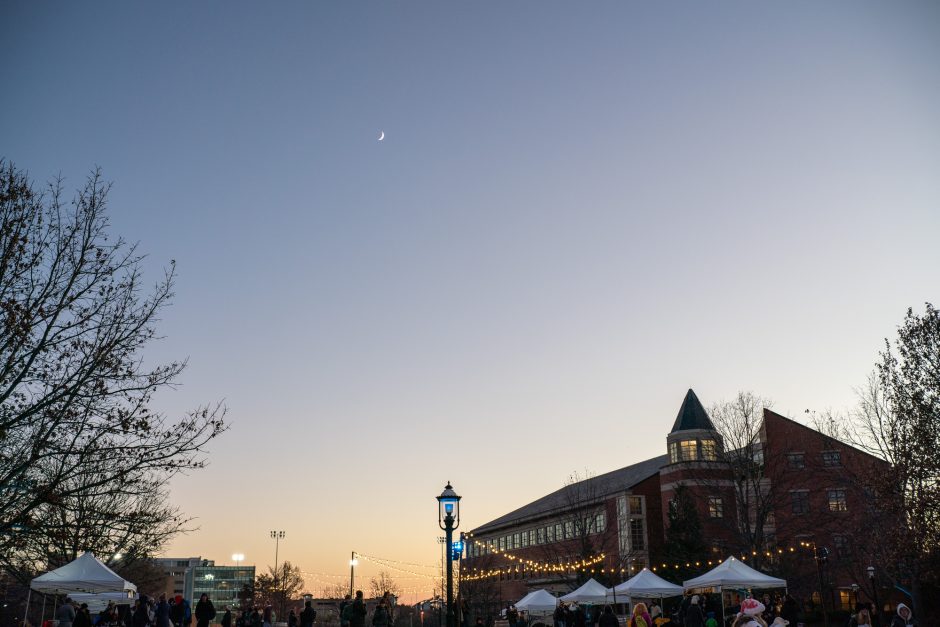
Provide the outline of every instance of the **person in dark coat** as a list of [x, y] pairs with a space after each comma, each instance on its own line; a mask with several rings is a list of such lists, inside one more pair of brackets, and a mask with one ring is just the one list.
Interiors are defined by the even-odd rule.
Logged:
[[196, 605], [195, 614], [197, 623], [197, 627], [209, 627], [209, 623], [216, 617], [216, 611], [213, 604], [207, 594], [203, 593]]
[[798, 621], [799, 606], [796, 600], [789, 594], [787, 594], [782, 605], [780, 616], [792, 625], [796, 625]]
[[605, 606], [602, 614], [599, 620], [599, 627], [619, 627], [619, 623], [617, 618], [614, 614], [610, 606]]
[[685, 613], [684, 622], [685, 627], [704, 627], [705, 623], [705, 616], [699, 604], [700, 599], [698, 595], [693, 595], [687, 608]]
[[312, 607], [311, 601], [305, 601], [305, 606], [300, 615], [300, 627], [313, 627], [316, 617], [316, 611]]
[[165, 595], [161, 594], [155, 609], [154, 619], [157, 627], [170, 627], [170, 606]]
[[232, 627], [232, 614], [230, 608], [226, 607], [223, 617], [221, 621], [221, 627]]
[[82, 603], [79, 609], [76, 613], [75, 619], [73, 623], [73, 627], [92, 627], [92, 621], [89, 609], [87, 603]]
[[361, 590], [358, 590], [354, 601], [352, 605], [350, 620], [350, 627], [365, 627], [365, 619], [367, 614], [367, 610], [363, 598], [363, 594]]
[[149, 623], [149, 616], [147, 610], [149, 600], [146, 595], [142, 595], [137, 604], [133, 613], [132, 620], [132, 627], [147, 627]]

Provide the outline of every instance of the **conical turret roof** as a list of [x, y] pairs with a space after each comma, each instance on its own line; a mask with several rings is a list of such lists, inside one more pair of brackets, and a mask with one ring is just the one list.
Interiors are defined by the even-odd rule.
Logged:
[[671, 432], [690, 430], [710, 430], [714, 431], [715, 429], [704, 408], [693, 390], [690, 388], [687, 393], [680, 408]]

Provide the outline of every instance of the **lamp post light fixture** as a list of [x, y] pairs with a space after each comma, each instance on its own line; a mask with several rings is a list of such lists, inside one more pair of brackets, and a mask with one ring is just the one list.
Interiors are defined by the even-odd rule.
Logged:
[[875, 575], [876, 575], [874, 566], [868, 566], [866, 570], [871, 584], [875, 609], [874, 616], [872, 617], [873, 621], [876, 621], [876, 625], [881, 625], [881, 615], [882, 611], [879, 605], [877, 593], [877, 584]]
[[456, 627], [456, 619], [454, 609], [453, 578], [453, 560], [450, 554], [453, 541], [453, 532], [459, 525], [459, 504], [461, 497], [457, 495], [449, 481], [441, 495], [436, 497], [439, 503], [439, 527], [445, 531], [447, 551], [446, 561], [447, 595], [446, 627]]
[[[273, 580], [274, 593], [277, 594], [278, 590], [278, 560], [279, 540], [286, 537], [285, 531], [281, 530], [277, 531], [273, 530], [270, 533], [270, 537], [276, 541], [275, 563], [274, 582]], [[283, 599], [282, 597], [279, 609], [279, 616], [283, 616]]]
[[351, 552], [351, 557], [349, 561], [350, 569], [350, 586], [349, 590], [350, 598], [353, 599], [354, 597], [354, 569], [358, 562], [355, 551]]

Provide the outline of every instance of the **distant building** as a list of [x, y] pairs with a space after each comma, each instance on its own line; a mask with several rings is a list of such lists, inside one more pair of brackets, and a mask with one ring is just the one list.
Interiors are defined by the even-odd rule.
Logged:
[[[670, 508], [674, 506], [677, 490], [684, 490], [696, 506], [708, 552], [699, 566], [703, 569], [731, 555], [763, 560], [765, 569], [791, 577], [791, 591], [818, 601], [824, 594], [829, 607], [848, 609], [855, 599], [852, 585], [865, 575], [858, 569], [868, 563], [863, 548], [872, 541], [860, 521], [866, 520], [866, 488], [860, 478], [887, 470], [887, 464], [849, 445], [764, 408], [756, 439], [734, 453], [745, 462], [733, 468], [721, 437], [695, 393], [689, 389], [666, 440], [665, 454], [567, 486], [471, 530], [462, 569], [461, 595], [486, 613], [518, 599], [535, 587], [563, 593], [590, 576], [609, 584], [624, 580], [648, 566], [667, 577], [674, 564], [667, 564], [664, 554]], [[743, 545], [740, 521], [756, 521], [754, 493], [742, 488], [747, 477], [761, 494], [764, 502], [759, 551]], [[807, 546], [829, 549], [824, 565], [826, 586], [819, 590], [814, 551]]]
[[246, 586], [251, 586], [255, 578], [255, 566], [251, 565], [227, 566], [217, 566], [211, 561], [207, 560], [200, 564], [189, 568], [185, 575], [185, 591], [184, 596], [189, 599], [193, 609], [202, 594], [207, 594], [212, 601], [220, 619], [225, 608], [236, 608], [240, 605]]
[[166, 582], [163, 590], [158, 591], [166, 594], [168, 598], [178, 595], [184, 595], [186, 591], [186, 581], [185, 583], [186, 572], [191, 568], [201, 565], [205, 562], [209, 564], [215, 564], [210, 560], [204, 560], [200, 557], [167, 557], [165, 558], [156, 558], [152, 561], [158, 568], [162, 569], [166, 576]]

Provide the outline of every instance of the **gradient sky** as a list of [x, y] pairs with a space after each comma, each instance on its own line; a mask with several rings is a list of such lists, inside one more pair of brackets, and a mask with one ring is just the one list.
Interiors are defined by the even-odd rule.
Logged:
[[177, 298], [160, 325], [167, 338], [147, 352], [151, 359], [190, 358], [181, 389], [159, 396], [156, 406], [171, 415], [220, 398], [230, 407], [231, 430], [212, 445], [210, 468], [175, 483], [173, 498], [202, 528], [175, 541], [170, 552], [227, 561], [234, 550], [258, 565], [274, 563], [273, 528], [288, 531], [279, 553], [310, 572], [343, 575], [350, 551], [429, 565], [438, 561], [435, 497], [449, 478], [463, 498], [463, 528], [473, 527], [563, 485], [572, 471], [604, 472], [665, 452], [665, 435], [689, 386], [707, 405], [746, 389], [774, 399], [776, 410], [800, 419], [804, 409], [845, 408], [908, 307], [940, 300], [940, 4], [933, 2], [283, 2], [7, 2], [0, 9], [0, 153], [41, 181], [61, 171], [74, 188], [96, 164], [115, 185], [110, 200], [114, 232], [141, 243], [154, 279], [171, 258], [179, 263]]

